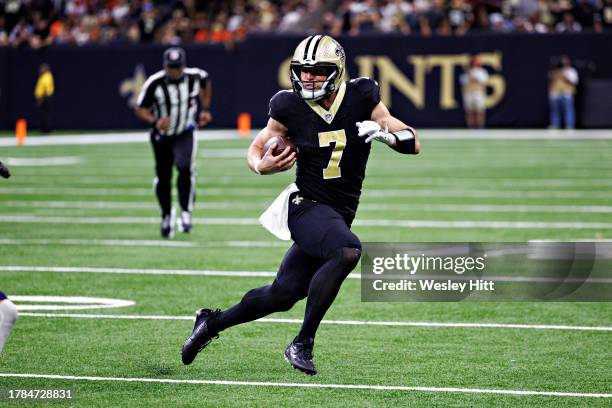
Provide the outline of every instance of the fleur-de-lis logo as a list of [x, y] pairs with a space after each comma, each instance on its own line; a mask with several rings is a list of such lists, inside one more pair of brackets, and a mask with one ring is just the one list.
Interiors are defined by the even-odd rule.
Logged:
[[342, 47], [339, 45], [337, 45], [337, 47], [335, 51], [336, 56], [340, 57], [341, 61], [344, 62], [345, 60], [345, 53], [343, 47]]
[[136, 106], [138, 95], [144, 84], [146, 80], [146, 73], [143, 64], [138, 64], [134, 71], [133, 77], [126, 79], [120, 82], [119, 88], [119, 92], [122, 97], [128, 97], [127, 102], [128, 106], [132, 108]]
[[303, 200], [303, 198], [298, 195], [297, 195], [293, 198], [292, 202], [296, 205], [300, 205]]

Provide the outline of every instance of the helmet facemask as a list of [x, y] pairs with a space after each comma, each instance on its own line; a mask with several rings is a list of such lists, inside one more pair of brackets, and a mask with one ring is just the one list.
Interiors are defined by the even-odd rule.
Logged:
[[[328, 63], [302, 64], [298, 62], [291, 62], [290, 69], [291, 80], [294, 92], [300, 96], [303, 100], [317, 101], [332, 93], [336, 90], [336, 80], [341, 74], [336, 64]], [[310, 70], [314, 76], [324, 76], [327, 78], [322, 81], [306, 81], [301, 79], [301, 73], [306, 70]], [[312, 84], [312, 89], [308, 89], [307, 84]], [[323, 84], [317, 90], [317, 84]]]

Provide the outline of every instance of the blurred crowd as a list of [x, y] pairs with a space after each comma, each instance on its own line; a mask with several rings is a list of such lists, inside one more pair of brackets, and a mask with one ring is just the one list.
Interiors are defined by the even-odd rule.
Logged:
[[177, 0], [171, 1], [137, 0], [0, 0], [0, 46], [28, 46], [37, 49], [51, 44], [126, 43], [145, 43], [176, 44], [217, 42], [230, 43], [244, 39], [249, 33], [301, 33], [324, 32], [334, 35], [358, 35], [366, 33], [398, 33], [406, 35], [460, 35], [477, 32], [510, 32], [533, 33], [599, 32], [612, 29], [612, 0], [327, 0], [207, 0]]

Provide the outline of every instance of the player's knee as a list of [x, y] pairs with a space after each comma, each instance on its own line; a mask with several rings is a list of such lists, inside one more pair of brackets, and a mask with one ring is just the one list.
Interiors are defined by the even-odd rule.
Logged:
[[191, 166], [188, 164], [179, 164], [178, 166], [177, 164], [177, 169], [180, 175], [192, 176], [191, 175]]
[[361, 255], [361, 247], [359, 246], [358, 248], [354, 247], [343, 247], [339, 252], [339, 257], [341, 258], [341, 262], [349, 272], [356, 266], [360, 259]]
[[277, 304], [278, 305], [277, 310], [279, 312], [289, 311], [295, 304], [298, 300], [294, 298], [287, 296], [283, 296], [278, 299]]
[[171, 168], [156, 166], [157, 182], [156, 180], [155, 184], [163, 184], [170, 183], [172, 173]]
[[305, 294], [302, 294], [301, 291], [296, 288], [286, 287], [279, 285], [275, 282], [272, 287], [273, 289], [273, 293], [277, 306], [278, 311], [287, 311], [291, 309], [298, 301], [305, 297]]

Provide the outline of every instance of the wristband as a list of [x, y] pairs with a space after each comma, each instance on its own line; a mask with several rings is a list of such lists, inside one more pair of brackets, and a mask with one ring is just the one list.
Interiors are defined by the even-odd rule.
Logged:
[[415, 137], [414, 133], [409, 129], [406, 129], [393, 133], [396, 137], [399, 142], [411, 139], [414, 139]]
[[404, 154], [414, 154], [416, 149], [416, 141], [415, 134], [409, 129], [406, 129], [393, 133], [396, 138], [396, 146], [393, 148], [397, 151]]

